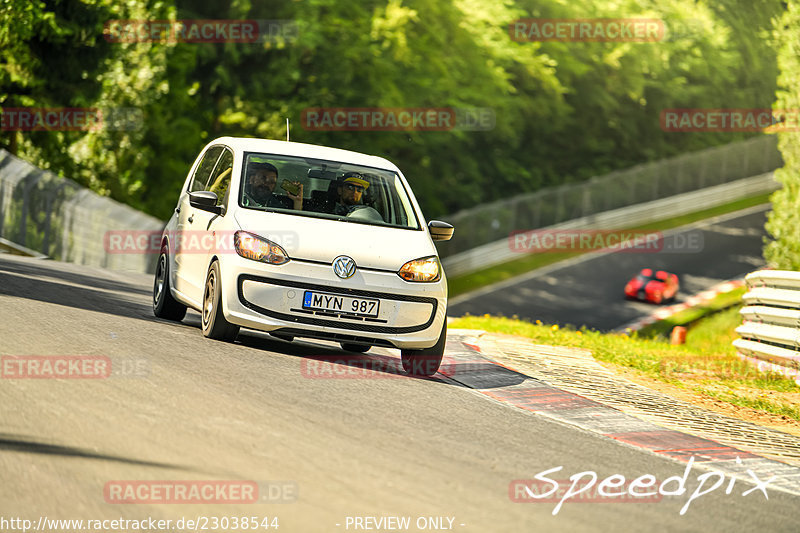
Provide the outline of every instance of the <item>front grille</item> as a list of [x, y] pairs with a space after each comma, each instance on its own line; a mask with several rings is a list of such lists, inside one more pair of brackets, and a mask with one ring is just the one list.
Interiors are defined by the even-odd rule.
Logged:
[[[246, 307], [263, 315], [289, 322], [341, 329], [355, 330], [374, 333], [395, 335], [418, 332], [427, 329], [433, 323], [438, 305], [436, 298], [397, 294], [383, 293], [358, 289], [346, 289], [302, 282], [275, 279], [247, 274], [241, 274], [238, 278], [237, 289], [239, 300]], [[327, 320], [313, 316], [301, 316], [279, 312], [264, 308], [246, 299], [243, 290], [244, 281], [253, 281], [273, 285], [338, 294], [345, 296], [358, 296], [390, 300], [421, 303], [431, 305], [431, 312], [425, 323], [414, 326], [397, 327], [374, 325], [360, 321], [356, 322], [348, 322], [341, 320]]]

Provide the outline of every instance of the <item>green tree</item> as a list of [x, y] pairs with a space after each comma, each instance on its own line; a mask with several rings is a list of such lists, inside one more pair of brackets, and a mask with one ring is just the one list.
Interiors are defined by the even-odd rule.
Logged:
[[[763, 107], [775, 90], [775, 54], [762, 37], [771, 17], [783, 10], [780, 1], [613, 0], [522, 0], [488, 3], [477, 0], [311, 0], [300, 2], [233, 0], [80, 0], [0, 0], [0, 106], [85, 106], [138, 109], [143, 120], [139, 129], [84, 132], [0, 133], [0, 143], [36, 163], [75, 178], [100, 192], [166, 219], [174, 206], [175, 193], [202, 145], [223, 134], [284, 139], [285, 117], [293, 121], [292, 139], [385, 156], [395, 161], [409, 178], [428, 216], [439, 216], [478, 204], [741, 138], [749, 134], [713, 133], [668, 133], [661, 130], [659, 115], [666, 108]], [[395, 132], [313, 131], [302, 129], [300, 116], [307, 107], [378, 107], [491, 108], [497, 123], [492, 131]], [[276, 19], [292, 21], [298, 29], [296, 38], [275, 38], [256, 43], [115, 43], [103, 38], [103, 24], [112, 19]], [[509, 22], [522, 17], [569, 18], [604, 17], [650, 17], [664, 20], [669, 30], [667, 41], [655, 43], [549, 43], [515, 42], [508, 33]]]
[[[776, 176], [783, 186], [771, 196], [772, 210], [769, 214], [766, 228], [773, 239], [766, 244], [764, 251], [765, 259], [775, 268], [791, 270], [800, 270], [800, 191], [800, 133], [793, 131], [779, 133], [779, 147], [785, 163], [784, 167], [776, 171]], [[800, 110], [800, 57], [797, 52], [800, 48], [800, 1], [790, 0], [786, 11], [776, 23], [775, 38], [778, 49], [778, 63], [780, 70], [775, 108], [783, 110]]]
[[[60, 0], [3, 0], [0, 6], [0, 108], [29, 107], [88, 107], [102, 90], [96, 76], [103, 70], [104, 61], [112, 52], [111, 47], [101, 38], [103, 25], [110, 15], [109, 2], [72, 2]], [[15, 153], [19, 153], [41, 167], [70, 172], [77, 168], [63, 148], [81, 136], [81, 132], [32, 131], [26, 132], [2, 131], [0, 135], [0, 145]]]

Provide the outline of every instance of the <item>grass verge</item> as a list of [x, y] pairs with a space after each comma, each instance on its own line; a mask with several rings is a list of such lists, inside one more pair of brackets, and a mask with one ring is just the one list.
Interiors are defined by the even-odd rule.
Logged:
[[692, 307], [667, 318], [644, 327], [638, 331], [638, 337], [653, 338], [658, 337], [667, 338], [675, 326], [680, 326], [689, 327], [693, 324], [706, 317], [728, 308], [739, 305], [742, 297], [746, 292], [746, 287], [740, 287], [729, 292], [717, 295], [714, 299], [704, 304]]
[[[454, 297], [516, 276], [551, 264], [590, 252], [564, 252], [560, 253], [532, 254], [525, 255], [521, 258], [468, 274], [448, 278], [449, 297]], [[635, 230], [664, 231], [716, 216], [733, 212], [750, 207], [768, 203], [769, 193], [735, 201], [712, 208], [629, 229]]]
[[738, 305], [714, 314], [695, 323], [688, 331], [686, 345], [673, 346], [657, 339], [644, 338], [636, 334], [631, 336], [615, 333], [603, 333], [586, 329], [574, 330], [545, 325], [538, 321], [534, 324], [510, 318], [487, 316], [466, 316], [449, 323], [449, 328], [481, 329], [490, 332], [518, 335], [532, 339], [535, 343], [589, 349], [597, 360], [619, 369], [662, 382], [710, 400], [723, 402], [736, 408], [747, 408], [796, 421], [800, 420], [800, 389], [794, 381], [778, 374], [763, 373], [738, 358], [731, 343], [736, 336], [734, 330], [741, 322]]

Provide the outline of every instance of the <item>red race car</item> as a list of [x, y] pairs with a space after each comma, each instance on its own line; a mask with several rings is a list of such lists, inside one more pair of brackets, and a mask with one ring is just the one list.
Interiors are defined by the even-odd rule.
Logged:
[[652, 302], [658, 304], [667, 301], [673, 301], [679, 289], [679, 281], [677, 275], [660, 270], [654, 272], [654, 270], [649, 268], [643, 268], [641, 272], [631, 279], [625, 286], [625, 296], [628, 298]]

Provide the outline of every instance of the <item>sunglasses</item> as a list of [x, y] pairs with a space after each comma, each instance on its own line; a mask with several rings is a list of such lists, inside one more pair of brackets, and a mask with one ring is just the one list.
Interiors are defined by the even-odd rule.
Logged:
[[363, 193], [365, 189], [363, 186], [348, 183], [343, 186], [347, 189], [358, 192]]

